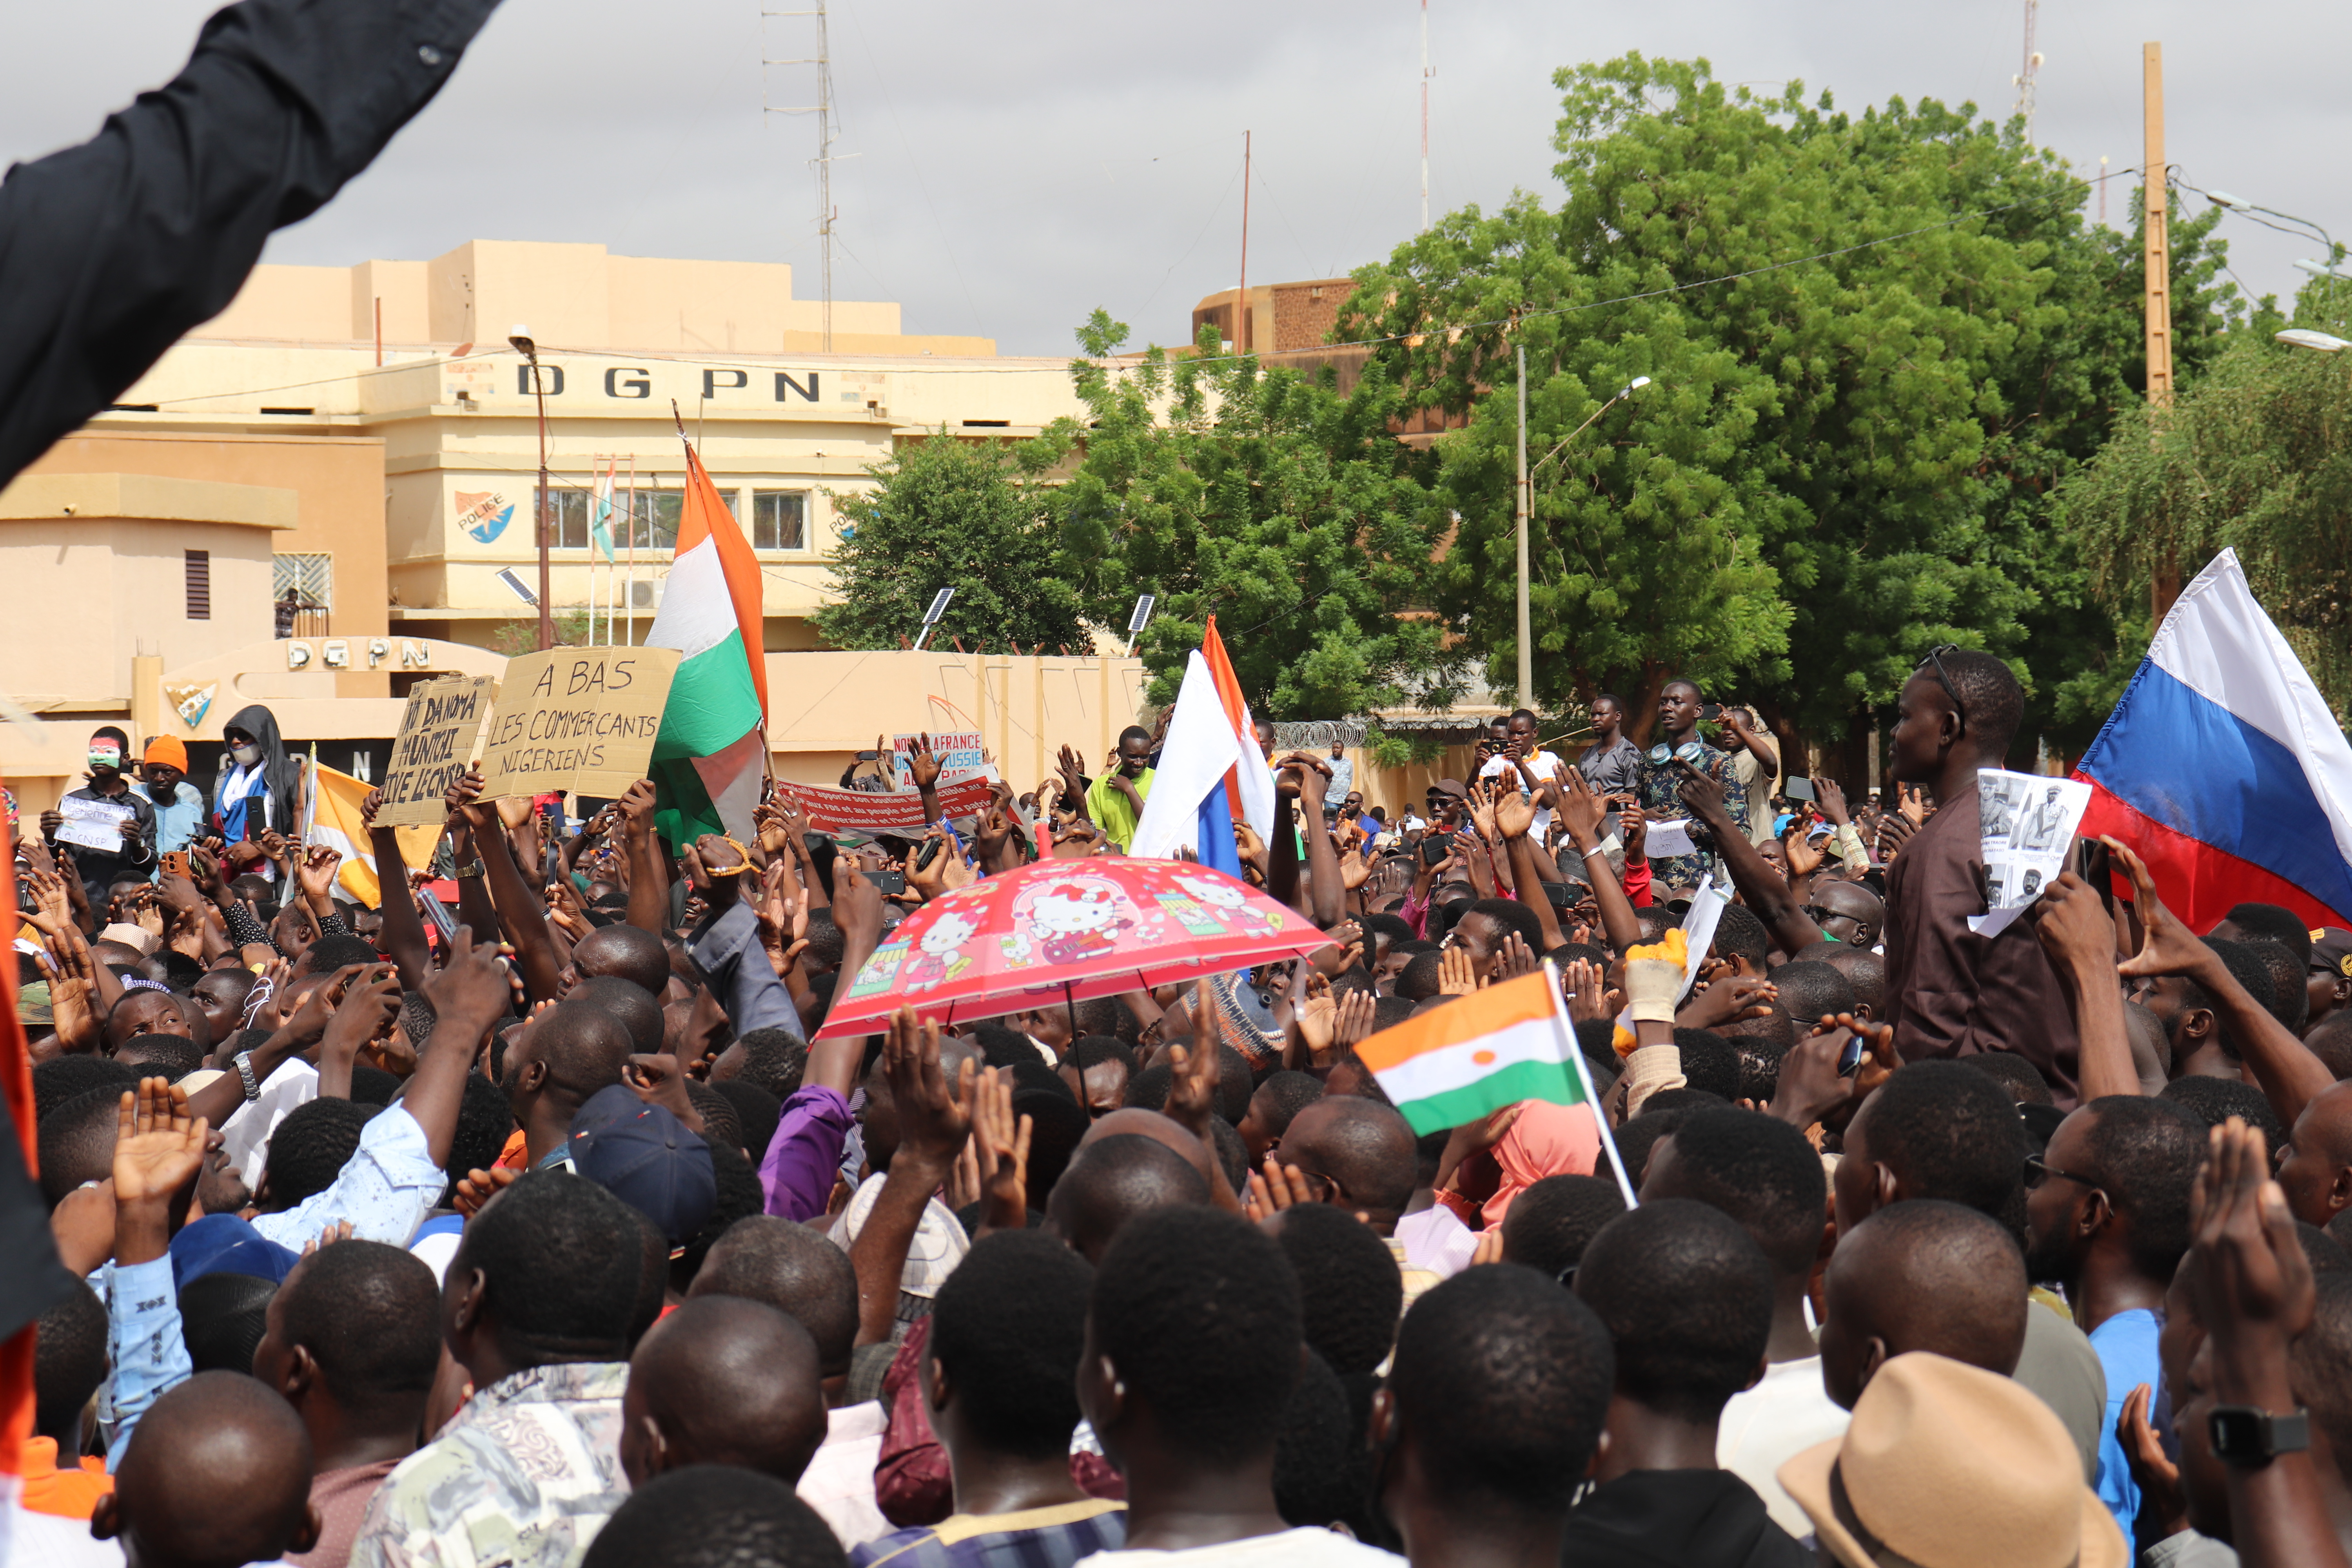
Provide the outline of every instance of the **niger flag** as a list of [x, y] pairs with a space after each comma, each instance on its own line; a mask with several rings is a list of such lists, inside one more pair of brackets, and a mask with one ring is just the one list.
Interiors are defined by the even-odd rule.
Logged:
[[[58, 1259], [44, 1201], [37, 1184], [37, 1134], [26, 1035], [17, 1014], [17, 967], [13, 961], [0, 967], [0, 1256], [10, 1261], [0, 1272], [0, 1507], [13, 1514], [18, 1494], [23, 1448], [32, 1431], [35, 1409], [34, 1376], [35, 1321], [77, 1284]], [[18, 919], [12, 899], [0, 910], [0, 944], [14, 944]], [[15, 826], [0, 826], [13, 864]]]

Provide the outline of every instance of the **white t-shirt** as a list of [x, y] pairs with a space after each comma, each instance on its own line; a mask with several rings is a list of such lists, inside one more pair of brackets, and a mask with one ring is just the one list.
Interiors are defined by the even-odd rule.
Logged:
[[878, 1401], [835, 1408], [828, 1413], [828, 1435], [811, 1459], [795, 1489], [798, 1496], [824, 1519], [845, 1549], [853, 1549], [890, 1531], [894, 1528], [877, 1508], [874, 1476], [888, 1419], [885, 1407]]
[[1823, 1385], [1821, 1359], [1817, 1356], [1769, 1364], [1758, 1385], [1735, 1395], [1725, 1406], [1718, 1427], [1717, 1463], [1747, 1482], [1765, 1502], [1773, 1521], [1800, 1540], [1815, 1531], [1810, 1518], [1780, 1485], [1776, 1473], [1784, 1462], [1805, 1449], [1844, 1435], [1852, 1416], [1830, 1399]]
[[[1552, 781], [1560, 779], [1567, 765], [1558, 754], [1540, 750], [1528, 760], [1530, 771], [1539, 779]], [[1507, 774], [1524, 795], [1528, 791], [1516, 765], [1507, 758], [1499, 754], [1489, 758], [1477, 775], [1481, 780]], [[1539, 846], [1548, 834], [1552, 815], [1549, 807], [1538, 807], [1532, 833]]]
[[1128, 1564], [1147, 1568], [1255, 1568], [1261, 1564], [1267, 1568], [1396, 1568], [1402, 1559], [1327, 1529], [1304, 1527], [1216, 1545], [1181, 1550], [1118, 1550], [1098, 1552], [1079, 1560], [1077, 1568], [1116, 1568]]

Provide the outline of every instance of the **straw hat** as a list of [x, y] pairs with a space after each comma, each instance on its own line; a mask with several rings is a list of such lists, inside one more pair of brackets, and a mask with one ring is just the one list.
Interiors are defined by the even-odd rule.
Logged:
[[2038, 1397], [2011, 1379], [1925, 1352], [1903, 1354], [1885, 1363], [1863, 1391], [1845, 1436], [1803, 1450], [1780, 1468], [1779, 1480], [1813, 1521], [1820, 1540], [1846, 1568], [1962, 1568], [1994, 1563], [2008, 1568], [2125, 1568], [2131, 1554], [2112, 1514], [2081, 1479], [2080, 1457], [2062, 1424]]

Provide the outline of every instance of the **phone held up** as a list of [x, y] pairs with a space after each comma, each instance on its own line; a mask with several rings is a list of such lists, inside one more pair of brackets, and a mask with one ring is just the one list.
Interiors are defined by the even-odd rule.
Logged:
[[906, 879], [904, 871], [894, 869], [883, 869], [866, 873], [867, 879], [885, 896], [902, 894], [906, 891]]
[[1787, 799], [1811, 803], [1817, 801], [1818, 795], [1812, 781], [1807, 777], [1791, 775], [1784, 779], [1781, 793]]
[[1839, 1076], [1852, 1079], [1859, 1070], [1864, 1058], [1866, 1046], [1860, 1032], [1849, 1033], [1840, 1053], [1837, 1069]]

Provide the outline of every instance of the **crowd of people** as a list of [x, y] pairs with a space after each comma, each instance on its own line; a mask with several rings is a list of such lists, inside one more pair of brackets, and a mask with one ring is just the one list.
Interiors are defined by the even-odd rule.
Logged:
[[[1167, 733], [1130, 728], [1097, 768], [1066, 747], [1053, 777], [950, 818], [928, 743], [842, 781], [908, 779], [926, 826], [901, 835], [821, 832], [787, 792], [771, 791], [749, 837], [664, 842], [650, 783], [570, 816], [458, 780], [432, 858], [413, 866], [368, 805], [378, 909], [351, 899], [335, 850], [299, 842], [295, 773], [266, 708], [236, 714], [220, 778], [198, 791], [178, 743], [97, 731], [82, 796], [123, 808], [118, 847], [68, 843], [58, 810], [19, 825], [18, 1015], [33, 1063], [45, 1297], [13, 1539], [26, 1562], [151, 1568], [694, 1565], [1454, 1564], [2328, 1564], [2352, 1544], [2352, 935], [2252, 901], [2200, 936], [2169, 912], [2129, 847], [2087, 842], [2020, 921], [1986, 937], [1976, 771], [2005, 764], [2023, 696], [1999, 658], [1945, 649], [1905, 687], [1884, 791], [1794, 778], [1758, 716], [1670, 681], [1643, 745], [1622, 700], [1601, 696], [1571, 755], [1518, 711], [1416, 802], [1369, 807], [1345, 749], [1276, 750], [1272, 832], [1234, 826], [1243, 882], [1328, 937], [1309, 957], [940, 1026], [887, 992], [879, 1026], [824, 1030], [871, 957], [927, 906], [1035, 862], [1118, 858], [1143, 816]], [[1594, 1103], [1533, 1101], [1416, 1134], [1359, 1049], [1381, 1032], [1533, 973], [1555, 975]]]

